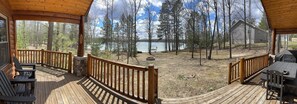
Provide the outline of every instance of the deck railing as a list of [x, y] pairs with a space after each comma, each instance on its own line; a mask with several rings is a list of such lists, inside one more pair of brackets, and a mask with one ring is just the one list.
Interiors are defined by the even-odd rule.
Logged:
[[228, 83], [230, 84], [235, 81], [240, 80], [241, 83], [244, 83], [246, 79], [248, 79], [249, 78], [269, 65], [268, 61], [269, 57], [269, 54], [265, 54], [265, 55], [258, 56], [245, 59], [246, 58], [241, 58], [241, 60], [234, 63], [229, 63]]
[[71, 72], [72, 68], [72, 54], [71, 52], [67, 53], [57, 52], [52, 51], [48, 51], [41, 49], [43, 50], [18, 50], [17, 57], [21, 63], [35, 63], [48, 66], [51, 67], [63, 69], [68, 70], [68, 72]]
[[238, 80], [239, 78], [239, 70], [240, 66], [239, 68], [240, 64], [239, 66], [240, 62], [241, 61], [238, 61], [234, 63], [229, 63], [229, 71], [228, 82], [229, 84], [233, 82]]
[[103, 59], [96, 57], [93, 56], [89, 54], [88, 57], [88, 63], [87, 67], [88, 71], [88, 76], [91, 77], [109, 88], [121, 94], [133, 99], [144, 102], [147, 102], [151, 104], [155, 102], [156, 99], [158, 94], [157, 90], [158, 82], [158, 69], [155, 69], [153, 65], [149, 65], [148, 67], [144, 67], [131, 65], [124, 64]]

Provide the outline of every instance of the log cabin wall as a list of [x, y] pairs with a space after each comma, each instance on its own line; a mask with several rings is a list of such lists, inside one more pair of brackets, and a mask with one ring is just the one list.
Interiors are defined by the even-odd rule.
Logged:
[[[15, 55], [16, 51], [16, 43], [15, 26], [14, 22], [15, 22], [12, 18], [12, 11], [10, 6], [7, 0], [0, 0], [0, 13], [5, 16], [7, 17], [8, 33], [9, 50], [10, 56], [11, 56]], [[9, 78], [12, 78], [14, 76], [11, 63], [7, 65], [4, 65], [6, 66], [0, 68], [0, 70], [4, 70], [4, 71]]]

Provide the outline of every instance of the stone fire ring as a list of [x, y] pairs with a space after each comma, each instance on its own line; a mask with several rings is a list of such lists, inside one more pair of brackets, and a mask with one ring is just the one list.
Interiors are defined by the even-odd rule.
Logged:
[[149, 61], [155, 61], [155, 58], [153, 57], [147, 57], [146, 60]]

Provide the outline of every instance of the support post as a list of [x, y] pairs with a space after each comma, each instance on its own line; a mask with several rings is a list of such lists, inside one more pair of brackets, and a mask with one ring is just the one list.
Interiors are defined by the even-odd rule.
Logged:
[[71, 73], [72, 69], [72, 53], [70, 51], [69, 53], [68, 66], [68, 73]]
[[231, 71], [232, 63], [229, 63], [228, 74], [228, 84], [231, 84]]
[[273, 29], [271, 33], [272, 33], [271, 43], [272, 41], [271, 54], [274, 55], [275, 55], [275, 50], [276, 36], [276, 31]]
[[149, 76], [148, 81], [149, 79], [148, 83], [149, 81], [148, 86], [148, 104], [154, 104], [155, 102], [155, 81], [154, 74], [155, 68], [154, 70], [154, 65], [150, 64], [148, 67], [148, 78]]
[[242, 58], [240, 60], [240, 83], [243, 84], [244, 83], [245, 75], [245, 60], [246, 59]]
[[87, 77], [90, 77], [91, 76], [91, 72], [90, 74], [91, 70], [92, 63], [91, 60], [91, 54], [88, 54], [87, 59]]
[[84, 19], [83, 21], [84, 17], [85, 16], [81, 16], [79, 27], [79, 34], [78, 45], [77, 56], [79, 57], [83, 57], [84, 55]]

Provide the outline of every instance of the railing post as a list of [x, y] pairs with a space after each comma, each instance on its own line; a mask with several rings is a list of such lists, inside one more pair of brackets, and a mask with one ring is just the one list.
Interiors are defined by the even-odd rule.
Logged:
[[41, 65], [44, 66], [44, 49], [41, 49]]
[[88, 54], [87, 59], [87, 77], [90, 77], [91, 75], [90, 71], [91, 73], [91, 54]]
[[72, 53], [70, 51], [69, 53], [68, 66], [68, 73], [71, 73], [72, 69]]
[[155, 82], [154, 80], [155, 89], [155, 93], [154, 93], [156, 98], [158, 98], [158, 68], [155, 68], [154, 71], [155, 72], [154, 76]]
[[148, 83], [149, 81], [148, 86], [148, 104], [154, 104], [155, 102], [155, 95], [154, 97], [155, 93], [155, 87], [154, 89], [155, 85], [155, 81], [154, 74], [155, 70], [154, 69], [154, 65], [151, 65], [151, 63], [148, 67]]
[[228, 70], [229, 68], [228, 73], [228, 84], [231, 84], [231, 71], [232, 63], [229, 63], [229, 67]]
[[246, 59], [242, 58], [240, 60], [240, 83], [243, 84], [244, 83], [245, 75], [245, 60]]

